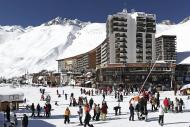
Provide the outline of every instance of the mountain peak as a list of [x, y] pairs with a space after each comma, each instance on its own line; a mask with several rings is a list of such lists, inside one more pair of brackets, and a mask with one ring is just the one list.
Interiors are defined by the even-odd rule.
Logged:
[[15, 31], [20, 32], [24, 32], [24, 28], [23, 27], [18, 25], [6, 26], [1, 26], [0, 24], [0, 29], [5, 31], [8, 32], [14, 32]]
[[190, 21], [190, 16], [187, 17], [180, 22], [179, 24], [182, 24], [186, 22]]
[[77, 19], [72, 20], [72, 19], [65, 18], [59, 17], [57, 17], [53, 19], [42, 25], [48, 26], [53, 25], [60, 25], [58, 24], [63, 25], [67, 24], [72, 25], [81, 26], [82, 27], [88, 24], [88, 22], [83, 22]]
[[175, 25], [175, 23], [170, 20], [162, 20], [160, 24], [169, 25]]

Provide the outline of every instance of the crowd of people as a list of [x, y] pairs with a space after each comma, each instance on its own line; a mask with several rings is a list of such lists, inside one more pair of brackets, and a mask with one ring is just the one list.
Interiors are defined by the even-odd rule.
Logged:
[[[93, 127], [93, 125], [89, 123], [91, 122], [89, 121], [100, 121], [100, 120], [104, 121], [107, 119], [108, 109], [108, 105], [106, 100], [106, 96], [111, 95], [115, 96], [115, 102], [118, 102], [118, 105], [115, 106], [113, 110], [115, 110], [115, 115], [122, 115], [121, 114], [121, 108], [120, 103], [126, 103], [124, 102], [123, 101], [125, 96], [129, 94], [129, 91], [121, 90], [113, 90], [109, 88], [107, 89], [91, 89], [86, 90], [85, 88], [81, 88], [80, 91], [81, 95], [77, 96], [73, 94], [75, 93], [70, 93], [70, 98], [68, 100], [68, 96], [69, 94], [67, 93], [63, 90], [61, 94], [57, 88], [56, 93], [57, 94], [59, 98], [60, 97], [65, 95], [64, 101], [69, 101], [69, 103], [68, 107], [66, 107], [63, 114], [64, 118], [64, 124], [70, 124], [71, 111], [72, 112], [69, 107], [78, 107], [78, 111], [77, 112], [79, 120], [80, 125], [84, 125], [84, 127], [89, 126], [89, 127]], [[153, 112], [157, 112], [158, 110], [158, 123], [162, 125], [164, 122], [164, 114], [169, 112], [180, 113], [178, 112], [183, 112], [183, 107], [184, 103], [182, 99], [183, 98], [177, 98], [177, 97], [173, 100], [167, 97], [162, 100], [160, 100], [160, 94], [158, 91], [154, 91], [154, 92], [142, 90], [139, 96], [133, 98], [129, 101], [129, 105], [128, 110], [130, 115], [129, 116], [129, 121], [135, 121], [135, 115], [137, 115], [137, 120], [144, 120], [146, 121], [148, 117], [147, 117], [150, 110], [148, 110], [147, 106], [148, 102], [151, 106], [151, 111]], [[40, 101], [45, 101], [45, 105], [43, 106], [42, 106], [38, 103], [36, 106], [33, 102], [30, 106], [28, 104], [27, 108], [31, 111], [31, 117], [47, 117], [45, 118], [51, 117], [52, 104], [51, 97], [50, 95], [46, 93], [45, 89], [40, 89], [41, 97]], [[27, 127], [28, 125], [28, 116], [24, 113], [22, 125], [23, 127]], [[102, 102], [100, 103], [96, 103], [93, 98], [93, 96], [100, 96], [98, 95], [102, 95]], [[8, 106], [6, 110], [7, 121], [10, 121], [10, 107]], [[59, 105], [57, 101], [56, 100], [55, 105]], [[131, 93], [135, 92], [131, 90]], [[93, 115], [90, 114], [93, 113]], [[119, 114], [118, 113], [119, 110]]]

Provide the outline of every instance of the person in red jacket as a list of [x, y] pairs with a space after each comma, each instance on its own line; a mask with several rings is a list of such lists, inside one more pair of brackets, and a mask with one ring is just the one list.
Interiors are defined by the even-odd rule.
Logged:
[[106, 120], [107, 111], [108, 107], [106, 102], [105, 101], [102, 105], [101, 112], [102, 116], [102, 120]]
[[167, 97], [163, 100], [163, 101], [165, 112], [167, 112], [169, 107], [169, 101]]

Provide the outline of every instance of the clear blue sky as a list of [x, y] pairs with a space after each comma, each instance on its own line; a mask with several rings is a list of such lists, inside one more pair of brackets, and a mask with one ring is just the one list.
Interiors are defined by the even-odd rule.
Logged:
[[74, 19], [76, 18], [82, 21], [101, 22], [105, 22], [108, 14], [112, 14], [123, 10], [121, 9], [125, 8], [129, 11], [134, 8], [137, 11], [143, 11], [149, 13], [155, 13], [157, 16], [157, 22], [160, 22], [161, 20], [168, 19], [173, 21], [177, 23], [188, 16], [190, 16], [190, 0], [0, 0], [0, 25], [18, 25], [27, 26], [31, 25], [36, 26], [48, 21], [58, 16], [65, 18], [69, 18]]

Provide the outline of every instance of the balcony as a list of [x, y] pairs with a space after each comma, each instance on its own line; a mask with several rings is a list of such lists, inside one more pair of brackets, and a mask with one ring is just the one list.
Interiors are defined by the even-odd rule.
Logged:
[[142, 38], [142, 33], [136, 33], [136, 37], [138, 38]]
[[146, 26], [146, 23], [144, 22], [137, 22], [137, 26], [144, 27]]
[[136, 53], [139, 54], [143, 53], [143, 50], [138, 49], [137, 48]]
[[146, 44], [152, 44], [152, 39], [146, 39]]
[[140, 45], [137, 45], [136, 47], [137, 49], [141, 49], [144, 48]]
[[119, 22], [115, 21], [117, 22], [113, 22], [113, 26], [118, 26], [127, 27], [127, 23], [123, 23]]
[[136, 42], [141, 42], [142, 44], [143, 40], [142, 38], [138, 38], [137, 37]]
[[127, 53], [127, 49], [125, 48], [117, 48], [116, 50], [116, 54], [123, 53]]
[[155, 22], [155, 19], [151, 18], [146, 18], [146, 22]]
[[127, 20], [127, 19], [123, 17], [119, 18], [121, 17], [115, 17], [114, 16], [113, 21], [115, 20], [118, 21], [122, 21], [126, 22]]
[[148, 24], [147, 22], [146, 27], [155, 27], [157, 25], [153, 22], [149, 23]]
[[147, 45], [146, 48], [147, 49], [152, 49], [152, 46], [151, 45]]
[[141, 43], [136, 43], [136, 48], [143, 48], [143, 44]]
[[120, 53], [120, 55], [119, 53], [120, 57], [125, 58], [123, 57], [127, 58], [127, 53]]
[[148, 55], [151, 55], [153, 53], [150, 51], [146, 51], [147, 56]]
[[126, 42], [120, 42], [118, 43], [120, 47], [128, 48], [127, 47]]
[[137, 22], [145, 22], [147, 20], [143, 17], [137, 17]]
[[143, 56], [141, 55], [137, 55], [136, 58], [139, 59], [143, 59]]
[[126, 42], [128, 41], [124, 38], [118, 38], [117, 37], [116, 42]]
[[146, 38], [152, 38], [152, 34], [146, 34]]
[[148, 60], [151, 60], [152, 58], [152, 56], [146, 56], [147, 61]]
[[120, 27], [120, 31], [123, 32], [127, 32], [127, 29], [126, 29], [122, 27], [121, 29]]
[[123, 28], [124, 27], [118, 28], [120, 27], [115, 27], [114, 26], [113, 31], [123, 32], [127, 32], [127, 29]]
[[141, 27], [137, 27], [137, 32], [145, 32], [146, 30], [146, 29]]
[[116, 32], [115, 37], [127, 37], [127, 34], [123, 33], [117, 33]]
[[127, 63], [126, 59], [125, 58], [121, 58], [120, 57], [119, 62], [123, 63]]
[[127, 37], [127, 34], [123, 33], [124, 34], [120, 34], [120, 37]]
[[156, 32], [155, 28], [148, 28], [147, 27], [146, 32], [155, 33]]
[[119, 49], [119, 53], [127, 53], [127, 48], [121, 47]]

